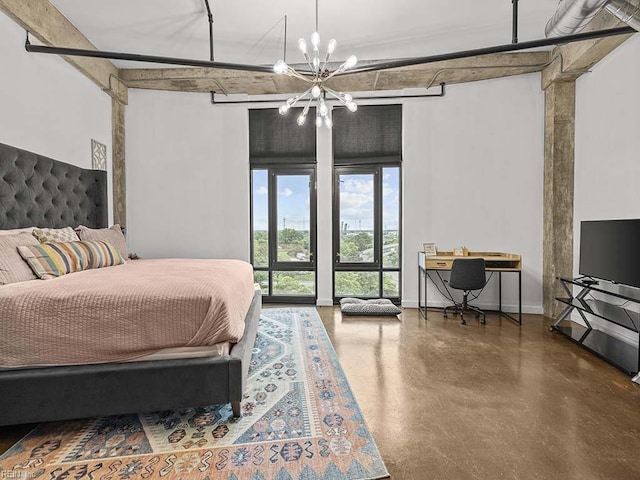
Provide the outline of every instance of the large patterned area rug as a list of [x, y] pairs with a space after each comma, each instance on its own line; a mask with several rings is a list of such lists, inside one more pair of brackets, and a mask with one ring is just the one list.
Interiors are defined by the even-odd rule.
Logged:
[[25, 479], [124, 480], [145, 479], [264, 480], [356, 480], [387, 478], [388, 474], [374, 441], [363, 420], [362, 415], [315, 308], [264, 309], [253, 354], [247, 391], [243, 398], [243, 417], [235, 422], [229, 405], [42, 424], [0, 457], [0, 479]]

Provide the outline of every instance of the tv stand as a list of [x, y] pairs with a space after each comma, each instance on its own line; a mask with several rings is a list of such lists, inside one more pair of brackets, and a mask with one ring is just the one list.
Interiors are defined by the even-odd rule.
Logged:
[[[638, 337], [640, 333], [640, 313], [624, 307], [630, 304], [640, 304], [640, 299], [634, 298], [599, 288], [598, 283], [588, 278], [569, 279], [557, 277], [568, 296], [555, 298], [565, 305], [564, 309], [550, 328], [550, 332], [556, 331], [566, 336], [571, 340], [605, 360], [633, 377], [632, 381], [640, 384], [640, 351], [637, 345], [633, 345], [607, 332], [593, 328], [588, 317], [595, 317], [608, 323], [616, 325], [632, 332]], [[590, 294], [595, 292], [613, 301], [617, 299], [623, 301], [619, 306], [607, 301], [597, 299]], [[574, 310], [578, 312], [585, 325], [572, 321], [570, 315]], [[579, 293], [573, 296], [573, 286], [580, 287]]]

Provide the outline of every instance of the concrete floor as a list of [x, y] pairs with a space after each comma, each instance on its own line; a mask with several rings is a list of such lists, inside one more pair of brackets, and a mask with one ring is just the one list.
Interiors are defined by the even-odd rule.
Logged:
[[444, 319], [439, 311], [429, 311], [426, 322], [415, 309], [405, 309], [400, 320], [381, 320], [377, 318], [342, 317], [338, 309], [322, 306], [319, 311], [362, 410], [393, 480], [454, 479], [640, 479], [640, 386], [632, 383], [628, 376], [559, 335], [547, 331], [551, 320], [538, 315], [526, 315], [522, 327], [493, 315], [487, 315], [487, 326], [482, 326], [470, 316], [467, 326], [461, 326], [455, 318]]
[[[549, 318], [527, 314], [522, 327], [489, 314], [486, 326], [481, 326], [471, 317], [467, 326], [461, 326], [455, 318], [443, 319], [439, 311], [430, 311], [426, 322], [415, 309], [406, 309], [399, 319], [344, 317], [333, 307], [319, 307], [319, 311], [371, 431], [394, 480], [453, 479], [640, 479], [640, 386], [633, 384], [628, 376], [556, 334], [548, 333]], [[28, 429], [24, 427], [0, 429], [0, 452], [18, 440]]]

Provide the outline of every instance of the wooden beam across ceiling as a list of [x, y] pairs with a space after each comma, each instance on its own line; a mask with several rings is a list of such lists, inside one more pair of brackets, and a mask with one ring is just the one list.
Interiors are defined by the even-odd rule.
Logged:
[[[0, 11], [7, 15], [39, 41], [46, 45], [64, 45], [69, 47], [96, 50], [95, 46], [48, 0], [0, 0]], [[71, 57], [62, 57], [91, 80], [104, 91], [124, 105], [127, 105], [127, 87], [120, 82], [118, 76], [118, 69], [111, 61], [97, 58]]]
[[[600, 38], [562, 45], [554, 48], [553, 53], [553, 63], [543, 70], [542, 79], [542, 87], [545, 91], [553, 82], [574, 81], [590, 69], [633, 35], [633, 34]], [[595, 31], [618, 27], [624, 25], [605, 10], [601, 10], [597, 15], [585, 28], [584, 31]]]
[[[423, 88], [445, 82], [449, 84], [469, 82], [542, 71], [550, 63], [551, 51], [539, 51], [535, 52], [501, 53], [373, 72], [369, 72], [335, 77], [326, 84], [335, 90], [353, 92], [368, 91], [401, 90], [407, 88]], [[253, 95], [276, 94], [290, 94], [305, 90], [309, 84], [293, 77], [273, 74], [202, 68], [160, 68], [158, 69], [120, 69], [120, 78], [131, 88], [196, 92], [207, 92], [214, 91], [221, 94], [242, 94]]]

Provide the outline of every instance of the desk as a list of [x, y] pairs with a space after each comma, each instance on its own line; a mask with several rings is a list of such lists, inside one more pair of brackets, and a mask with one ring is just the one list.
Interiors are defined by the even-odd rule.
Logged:
[[[522, 259], [520, 255], [508, 253], [494, 252], [469, 252], [467, 257], [454, 256], [452, 252], [439, 252], [434, 256], [425, 256], [424, 252], [419, 252], [418, 257], [418, 307], [422, 317], [426, 319], [426, 313], [428, 306], [427, 299], [427, 279], [430, 279], [437, 286], [435, 279], [428, 272], [434, 272], [449, 295], [450, 293], [439, 272], [450, 271], [454, 260], [458, 258], [485, 258], [486, 272], [497, 272], [499, 284], [499, 302], [498, 313], [520, 325], [522, 324]], [[502, 310], [502, 273], [516, 273], [518, 278], [518, 314], [517, 318]], [[424, 305], [421, 303], [424, 296]]]

